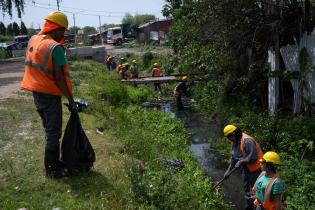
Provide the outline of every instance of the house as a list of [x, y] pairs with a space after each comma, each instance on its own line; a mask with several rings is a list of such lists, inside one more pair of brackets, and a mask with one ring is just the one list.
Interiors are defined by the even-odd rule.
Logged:
[[163, 20], [154, 20], [147, 23], [143, 24], [138, 27], [138, 34], [137, 38], [140, 43], [148, 43], [152, 41], [157, 43], [162, 44], [166, 43], [168, 39], [167, 35], [169, 31], [172, 21], [171, 19], [167, 19]]

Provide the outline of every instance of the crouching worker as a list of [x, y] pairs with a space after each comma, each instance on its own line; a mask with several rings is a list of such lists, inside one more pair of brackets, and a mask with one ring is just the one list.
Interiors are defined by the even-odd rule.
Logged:
[[69, 110], [72, 112], [78, 112], [78, 109], [73, 99], [72, 85], [69, 74], [67, 62], [65, 56], [65, 51], [62, 44], [64, 40], [64, 33], [68, 26], [68, 21], [66, 15], [58, 11], [49, 13], [45, 20], [43, 27], [40, 32], [32, 37], [28, 44], [26, 50], [25, 73], [21, 84], [21, 88], [32, 92], [36, 109], [42, 120], [45, 131], [45, 152], [44, 163], [47, 177], [60, 178], [68, 176], [67, 170], [60, 161], [60, 144], [59, 140], [62, 134], [62, 108], [61, 97], [64, 96], [69, 100]]
[[266, 152], [261, 160], [261, 168], [262, 172], [256, 181], [253, 190], [253, 194], [257, 196], [254, 202], [255, 210], [283, 210], [283, 202], [282, 195], [284, 190], [284, 185], [282, 181], [279, 177], [277, 173], [277, 168], [280, 163], [280, 156], [274, 152], [270, 151]]

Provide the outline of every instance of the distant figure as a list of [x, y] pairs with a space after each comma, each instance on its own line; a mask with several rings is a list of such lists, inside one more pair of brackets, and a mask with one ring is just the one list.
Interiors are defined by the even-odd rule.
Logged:
[[133, 59], [132, 64], [130, 67], [130, 78], [138, 78], [138, 67], [137, 62], [138, 61], [134, 60]]
[[106, 66], [108, 70], [112, 70], [116, 68], [116, 64], [113, 58], [113, 56], [108, 56], [106, 60]]
[[[161, 68], [160, 70], [159, 65], [158, 63], [154, 63], [153, 66], [152, 73], [152, 77], [160, 77], [161, 75]], [[161, 93], [161, 87], [160, 83], [154, 83], [154, 89], [155, 91], [159, 90]]]
[[129, 68], [129, 64], [128, 63], [124, 63], [123, 65], [122, 63], [122, 66], [119, 71], [119, 76], [120, 74], [121, 79], [127, 79], [127, 74], [126, 74]]
[[174, 89], [173, 93], [173, 97], [174, 96], [176, 100], [177, 108], [179, 110], [183, 110], [184, 108], [182, 101], [182, 97], [183, 95], [187, 95], [187, 88], [186, 83], [188, 79], [188, 77], [186, 76], [182, 76], [184, 77], [181, 77], [180, 81], [176, 86]]
[[119, 75], [120, 70], [123, 68], [123, 64], [126, 63], [126, 59], [122, 57], [121, 59], [120, 57], [120, 62], [118, 66], [116, 66], [115, 70]]

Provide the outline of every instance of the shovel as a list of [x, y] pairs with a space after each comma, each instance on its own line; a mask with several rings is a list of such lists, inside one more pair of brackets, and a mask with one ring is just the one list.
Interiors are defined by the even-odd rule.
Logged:
[[[224, 183], [222, 182], [226, 179], [224, 178], [222, 179], [214, 185], [212, 189], [216, 189], [221, 183]], [[234, 168], [230, 171], [229, 176], [235, 172], [238, 168]]]

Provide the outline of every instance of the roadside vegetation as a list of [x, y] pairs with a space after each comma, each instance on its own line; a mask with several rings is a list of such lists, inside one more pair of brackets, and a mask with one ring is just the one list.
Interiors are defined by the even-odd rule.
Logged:
[[[164, 14], [174, 19], [170, 34], [171, 45], [175, 51], [175, 55], [169, 58], [165, 66], [168, 72], [188, 74], [190, 78], [204, 78], [190, 84], [193, 91], [193, 96], [196, 102], [196, 109], [217, 117], [222, 128], [227, 124], [232, 123], [257, 138], [265, 152], [271, 150], [278, 152], [283, 161], [280, 167], [280, 175], [285, 183], [286, 209], [312, 209], [315, 196], [313, 189], [315, 188], [314, 141], [315, 137], [314, 132], [315, 125], [314, 108], [310, 108], [310, 104], [306, 99], [302, 99], [304, 107], [299, 114], [292, 114], [292, 95], [282, 95], [277, 114], [270, 116], [268, 112], [268, 78], [273, 77], [270, 73], [270, 67], [267, 62], [267, 50], [274, 41], [271, 35], [275, 32], [266, 26], [271, 22], [280, 20], [281, 27], [293, 31], [300, 27], [298, 22], [293, 23], [293, 19], [288, 20], [300, 5], [293, 3], [285, 9], [278, 7], [271, 12], [282, 12], [281, 16], [270, 17], [268, 11], [264, 6], [263, 1], [261, 7], [250, 1], [237, 2], [233, 1], [188, 1], [181, 3], [172, 0], [168, 0], [164, 10]], [[216, 147], [219, 152], [224, 154], [228, 160], [230, 153], [230, 145], [226, 139], [217, 139]], [[277, 75], [282, 86], [289, 83], [292, 77], [286, 75], [286, 71], [281, 68]], [[299, 56], [299, 65], [302, 70], [310, 67], [309, 58], [302, 54], [303, 50]], [[285, 43], [292, 34], [285, 32], [280, 32], [281, 44]], [[301, 77], [293, 77], [303, 82], [303, 73]], [[305, 9], [314, 11], [313, 2], [311, 7]], [[287, 94], [288, 89], [284, 89], [281, 94]]]
[[[210, 187], [210, 179], [206, 177], [198, 165], [195, 158], [189, 151], [186, 144], [189, 138], [189, 134], [180, 120], [172, 119], [168, 114], [156, 109], [146, 109], [138, 105], [144, 102], [155, 98], [152, 88], [144, 87], [122, 86], [115, 72], [105, 72], [103, 65], [92, 61], [85, 61], [73, 60], [71, 64], [72, 74], [76, 97], [82, 98], [90, 103], [90, 107], [80, 114], [83, 127], [95, 150], [97, 159], [91, 172], [67, 179], [57, 180], [48, 179], [44, 177], [43, 161], [44, 135], [39, 116], [34, 110], [31, 94], [22, 94], [20, 98], [7, 100], [0, 103], [1, 124], [0, 181], [0, 209], [17, 209], [23, 207], [30, 209], [50, 209], [58, 207], [62, 209], [186, 209], [230, 209], [230, 206], [222, 201], [222, 195], [220, 191], [212, 191]], [[64, 125], [70, 115], [65, 108], [64, 113]]]

